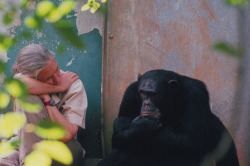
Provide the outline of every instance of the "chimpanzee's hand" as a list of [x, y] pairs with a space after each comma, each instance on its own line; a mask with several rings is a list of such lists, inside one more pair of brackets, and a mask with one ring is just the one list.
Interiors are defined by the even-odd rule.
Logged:
[[153, 131], [151, 132], [156, 131], [162, 126], [162, 125], [159, 120], [159, 119], [144, 117], [140, 115], [140, 116], [137, 117], [132, 121], [131, 126], [139, 129], [144, 130], [144, 129], [148, 131], [148, 132]]

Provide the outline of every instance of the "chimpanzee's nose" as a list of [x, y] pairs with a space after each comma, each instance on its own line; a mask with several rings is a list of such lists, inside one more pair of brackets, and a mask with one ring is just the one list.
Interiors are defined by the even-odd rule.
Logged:
[[144, 107], [150, 107], [150, 101], [146, 100], [145, 100], [143, 104]]

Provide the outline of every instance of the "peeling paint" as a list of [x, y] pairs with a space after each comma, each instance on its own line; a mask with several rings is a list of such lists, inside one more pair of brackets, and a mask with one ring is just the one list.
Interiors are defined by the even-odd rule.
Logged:
[[7, 53], [2, 51], [0, 51], [0, 60], [5, 63], [6, 63], [10, 58], [7, 57]]
[[[22, 12], [20, 8], [17, 12], [15, 19], [10, 25], [6, 25], [2, 23], [4, 22], [0, 21], [0, 32], [8, 35], [13, 35], [11, 34], [15, 33], [13, 26], [14, 27], [16, 27], [21, 25], [20, 14], [21, 16]], [[17, 0], [15, 0], [10, 2], [14, 5], [20, 6], [19, 5], [19, 3], [22, 1]], [[3, 15], [4, 17], [3, 11], [2, 9], [0, 12], [0, 19], [3, 20]], [[6, 3], [9, 3], [8, 0], [3, 0], [5, 4]], [[5, 6], [5, 7], [9, 7], [7, 6], [9, 5]]]
[[179, 10], [180, 6], [180, 4], [181, 0], [178, 0], [174, 6], [174, 10], [177, 11], [175, 10]]
[[104, 16], [100, 14], [93, 14], [88, 11], [81, 11], [81, 7], [85, 4], [83, 2], [77, 1], [77, 6], [76, 4], [75, 10], [77, 14], [76, 22], [76, 26], [78, 30], [78, 35], [84, 34], [89, 32], [96, 28], [97, 29], [98, 29], [102, 37], [103, 35], [103, 30]]
[[70, 66], [75, 59], [75, 57], [73, 57], [66, 65], [66, 66]]
[[[1, 20], [0, 23], [0, 33], [4, 34], [9, 35], [12, 37], [14, 37], [15, 31], [15, 27], [16, 27], [21, 25], [21, 21], [20, 16], [22, 13], [21, 9], [20, 11], [19, 9], [18, 12], [17, 12], [15, 20], [9, 25], [5, 25]], [[7, 53], [0, 50], [0, 60], [2, 60], [4, 62], [8, 62], [9, 59], [11, 59], [7, 57]], [[20, 3], [20, 1], [12, 1], [13, 5], [16, 4]], [[2, 21], [3, 14], [1, 10], [0, 13], [0, 18]], [[5, 77], [1, 77], [0, 80], [1, 80]], [[3, 1], [6, 3], [8, 2]]]
[[[11, 58], [9, 58], [7, 57], [7, 53], [0, 50], [0, 60], [5, 63]], [[6, 77], [6, 75], [4, 74], [0, 74], [0, 87], [2, 82], [3, 84], [3, 82]]]
[[36, 33], [38, 38], [44, 37], [42, 36], [44, 35], [41, 31], [40, 33], [37, 29]]
[[[7, 57], [7, 53], [2, 51], [0, 51], [0, 60], [5, 63], [9, 61], [7, 60], [11, 59]], [[0, 74], [0, 83], [4, 83], [3, 82], [6, 77], [6, 75], [4, 74]]]
[[0, 74], [0, 87], [6, 77], [6, 75], [4, 74]]

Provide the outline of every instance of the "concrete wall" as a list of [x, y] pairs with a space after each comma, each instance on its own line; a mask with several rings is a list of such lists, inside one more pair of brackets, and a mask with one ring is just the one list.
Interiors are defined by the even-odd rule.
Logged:
[[[181, 74], [199, 79], [206, 83], [211, 96], [211, 105], [213, 113], [217, 115], [228, 128], [235, 140], [238, 149], [238, 153], [241, 163], [249, 159], [245, 151], [250, 148], [244, 135], [236, 135], [237, 127], [233, 129], [230, 127], [231, 121], [231, 110], [233, 102], [236, 83], [238, 60], [221, 53], [213, 51], [210, 47], [217, 41], [224, 40], [236, 45], [239, 41], [238, 26], [238, 14], [236, 9], [225, 5], [224, 1], [212, 0], [128, 0], [111, 0], [109, 3], [109, 14], [107, 18], [107, 28], [105, 32], [105, 50], [103, 60], [103, 105], [104, 135], [105, 155], [111, 151], [111, 140], [113, 120], [117, 117], [119, 107], [124, 91], [130, 83], [137, 80], [138, 73], [143, 73], [149, 70], [158, 68], [172, 70]], [[249, 114], [245, 119], [249, 122]], [[247, 131], [247, 126], [241, 130]], [[239, 123], [238, 119], [232, 119]], [[244, 138], [244, 142], [240, 141]]]

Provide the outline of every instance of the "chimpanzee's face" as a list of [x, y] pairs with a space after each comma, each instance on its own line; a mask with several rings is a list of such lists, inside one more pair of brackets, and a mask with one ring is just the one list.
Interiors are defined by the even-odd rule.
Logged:
[[165, 77], [167, 76], [163, 73], [156, 71], [151, 71], [153, 72], [148, 72], [145, 74], [141, 76], [140, 74], [138, 77], [138, 91], [141, 101], [142, 105], [141, 106], [141, 116], [146, 117], [159, 119], [161, 116], [161, 118], [165, 118], [175, 110], [174, 107], [176, 103], [174, 103], [174, 99], [175, 101], [180, 87], [178, 82], [176, 78], [175, 77], [170, 75], [171, 76]]
[[160, 105], [162, 101], [162, 95], [158, 88], [157, 82], [155, 80], [151, 79], [141, 79], [139, 83], [138, 92], [142, 103], [141, 110], [141, 116], [146, 117], [159, 119], [161, 115], [160, 110]]

